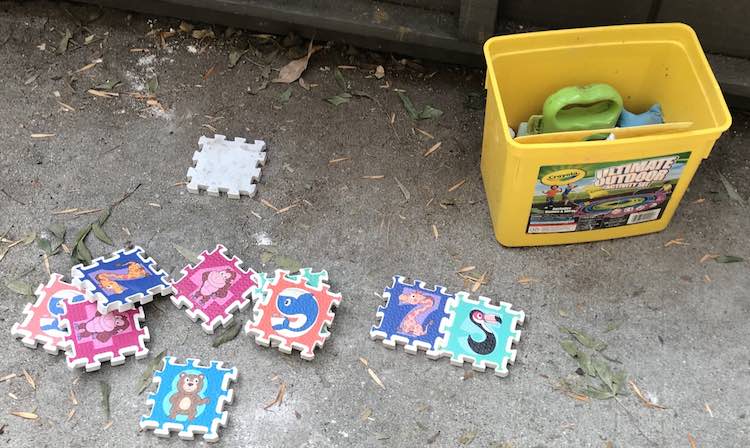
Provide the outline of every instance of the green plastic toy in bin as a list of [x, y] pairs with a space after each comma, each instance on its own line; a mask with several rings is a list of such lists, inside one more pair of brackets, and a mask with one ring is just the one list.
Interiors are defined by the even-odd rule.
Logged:
[[571, 86], [563, 88], [548, 97], [544, 103], [542, 115], [533, 115], [529, 118], [527, 127], [518, 134], [535, 134], [584, 130], [606, 129], [615, 127], [623, 109], [623, 101], [618, 91], [608, 84], [599, 83], [580, 86]]

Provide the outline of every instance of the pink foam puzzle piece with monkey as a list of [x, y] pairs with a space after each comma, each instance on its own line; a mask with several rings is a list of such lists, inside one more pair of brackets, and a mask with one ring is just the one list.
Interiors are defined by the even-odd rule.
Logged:
[[125, 311], [112, 311], [103, 315], [98, 311], [96, 302], [87, 300], [80, 302], [67, 304], [67, 312], [65, 318], [61, 320], [62, 325], [68, 329], [69, 333], [66, 337], [67, 347], [67, 364], [70, 369], [83, 368], [88, 372], [98, 370], [104, 361], [109, 361], [113, 366], [123, 364], [126, 356], [135, 355], [136, 359], [140, 359], [148, 355], [148, 348], [144, 345], [150, 338], [147, 327], [141, 327], [141, 322], [144, 318], [143, 308], [139, 307]]
[[188, 315], [193, 321], [202, 320], [202, 327], [209, 335], [220, 325], [226, 326], [233, 318], [233, 313], [243, 309], [250, 304], [250, 300], [246, 297], [256, 284], [252, 277], [255, 273], [252, 269], [244, 270], [240, 267], [242, 261], [236, 256], [231, 258], [226, 255], [226, 248], [220, 244], [211, 251], [204, 251], [198, 256], [199, 261], [195, 266], [189, 265], [181, 270], [182, 277], [172, 284], [174, 292], [172, 302], [179, 307], [185, 307]]

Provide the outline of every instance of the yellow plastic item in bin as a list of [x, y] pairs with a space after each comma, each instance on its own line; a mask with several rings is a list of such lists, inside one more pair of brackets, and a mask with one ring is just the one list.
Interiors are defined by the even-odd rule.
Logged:
[[[693, 30], [685, 24], [649, 24], [589, 28], [519, 34], [490, 38], [483, 47], [488, 67], [486, 85], [488, 91], [482, 152], [481, 170], [496, 238], [504, 246], [533, 246], [584, 242], [638, 235], [662, 230], [667, 226], [701, 161], [708, 157], [715, 141], [731, 124], [731, 117], [715, 79]], [[665, 122], [693, 122], [689, 128], [668, 133], [647, 134], [607, 141], [528, 143], [514, 141], [508, 130], [534, 114], [550, 93], [566, 86], [587, 84], [592, 82], [608, 83], [619, 92], [627, 110], [644, 110], [656, 102], [662, 104]]]

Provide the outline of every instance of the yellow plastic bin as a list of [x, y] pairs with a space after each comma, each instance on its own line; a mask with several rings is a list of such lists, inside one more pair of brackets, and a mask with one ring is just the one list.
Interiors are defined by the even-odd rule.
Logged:
[[[487, 102], [481, 164], [481, 170], [496, 237], [503, 246], [532, 246], [576, 243], [631, 236], [660, 231], [667, 226], [701, 161], [707, 158], [716, 140], [730, 125], [732, 119], [693, 29], [683, 24], [649, 24], [602, 27], [518, 34], [491, 38], [483, 45], [487, 66]], [[662, 106], [665, 122], [692, 122], [691, 127], [679, 131], [606, 141], [588, 141], [557, 143], [520, 143], [511, 137], [508, 127], [517, 128], [519, 123], [540, 112], [545, 99], [561, 87], [605, 82], [616, 88], [622, 96], [626, 110], [640, 112], [658, 102]]]

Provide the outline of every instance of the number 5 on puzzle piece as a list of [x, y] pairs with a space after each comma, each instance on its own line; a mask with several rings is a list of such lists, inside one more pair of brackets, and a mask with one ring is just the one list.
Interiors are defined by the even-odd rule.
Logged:
[[177, 431], [180, 438], [191, 441], [196, 434], [203, 434], [203, 439], [207, 442], [216, 442], [219, 438], [218, 430], [220, 426], [225, 427], [228, 421], [228, 412], [223, 410], [224, 405], [232, 402], [233, 396], [232, 382], [237, 380], [237, 368], [228, 369], [223, 367], [221, 362], [211, 361], [210, 366], [201, 366], [198, 359], [188, 359], [186, 364], [179, 364], [174, 357], [165, 356], [163, 369], [154, 372], [153, 382], [158, 385], [155, 393], [150, 393], [147, 402], [152, 406], [149, 414], [141, 417], [140, 428], [153, 430], [156, 435], [162, 437], [169, 437], [172, 431]]
[[171, 300], [178, 307], [185, 306], [187, 315], [195, 322], [199, 317], [203, 322], [202, 327], [206, 333], [212, 334], [217, 326], [221, 325], [226, 326], [233, 318], [233, 312], [244, 309], [251, 301], [244, 296], [257, 285], [252, 277], [256, 273], [250, 269], [246, 271], [241, 268], [242, 261], [238, 257], [229, 258], [226, 254], [226, 248], [219, 244], [211, 251], [204, 251], [198, 256], [199, 262], [194, 266], [188, 265], [181, 271], [182, 277], [172, 285], [174, 292]]
[[403, 276], [395, 276], [391, 287], [385, 289], [383, 295], [386, 300], [386, 304], [378, 308], [377, 316], [381, 319], [379, 325], [371, 328], [370, 335], [373, 340], [382, 339], [384, 345], [389, 348], [395, 348], [397, 344], [404, 344], [405, 351], [415, 355], [419, 349], [426, 350], [426, 356], [435, 359], [441, 356], [438, 346], [445, 334], [441, 325], [448, 316], [446, 309], [447, 302], [452, 296], [447, 293], [444, 287], [438, 287], [429, 290], [423, 282], [417, 281], [413, 284], [406, 283]]
[[488, 367], [494, 368], [496, 375], [505, 377], [508, 373], [507, 364], [515, 362], [516, 352], [512, 344], [519, 341], [520, 335], [517, 325], [522, 324], [525, 316], [523, 311], [512, 310], [510, 304], [503, 302], [498, 306], [492, 305], [487, 297], [481, 297], [477, 300], [470, 299], [468, 293], [460, 292], [447, 304], [451, 317], [444, 322], [443, 329], [446, 335], [439, 347], [444, 356], [451, 356], [450, 363], [460, 367], [466, 362], [470, 362], [475, 370], [484, 371]]
[[81, 264], [74, 266], [71, 274], [74, 284], [83, 288], [97, 300], [99, 313], [104, 314], [114, 310], [123, 311], [131, 309], [138, 303], [144, 304], [152, 300], [155, 295], [164, 295], [171, 292], [171, 288], [167, 280], [167, 273], [157, 268], [154, 259], [146, 257], [143, 248], [136, 246], [129, 250], [123, 249], [117, 251], [109, 258], [100, 257], [93, 260], [91, 264], [85, 266]]

